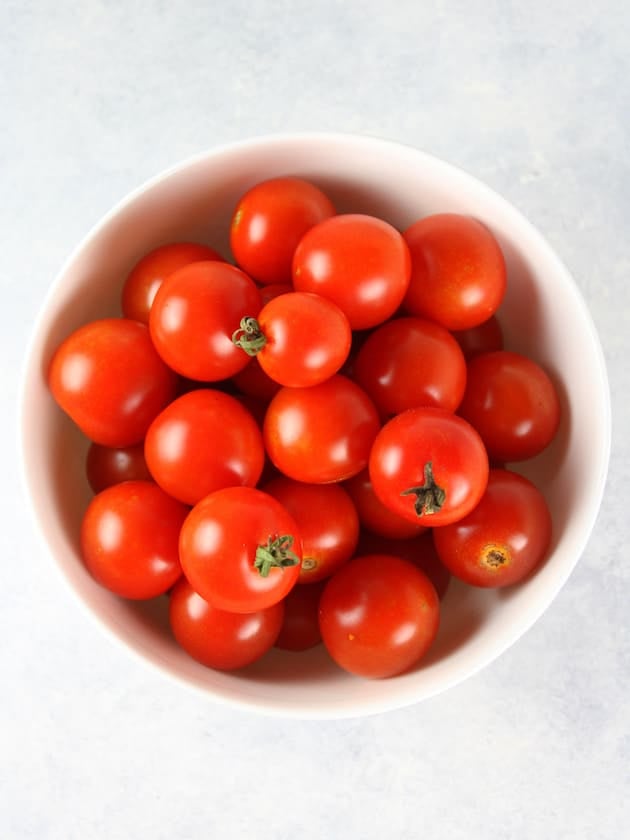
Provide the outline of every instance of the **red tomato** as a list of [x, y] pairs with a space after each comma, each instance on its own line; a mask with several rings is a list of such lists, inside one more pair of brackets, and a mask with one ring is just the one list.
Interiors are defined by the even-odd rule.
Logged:
[[233, 336], [233, 342], [251, 356], [256, 356], [263, 370], [273, 379], [283, 385], [291, 387], [307, 387], [318, 384], [329, 378], [339, 370], [347, 358], [351, 343], [351, 330], [346, 316], [334, 303], [318, 295], [296, 292], [274, 298], [264, 306], [257, 318], [247, 317], [241, 321], [241, 327]]
[[454, 413], [462, 400], [466, 382], [466, 363], [463, 353], [454, 338], [444, 327], [421, 318], [397, 318], [379, 327], [370, 335], [361, 348], [355, 361], [354, 378], [370, 397], [383, 417], [399, 414], [407, 409], [423, 406], [434, 406]]
[[272, 379], [262, 368], [257, 358], [252, 358], [239, 373], [234, 376], [232, 380], [235, 386], [244, 394], [269, 402], [282, 386], [276, 381]]
[[266, 449], [275, 466], [287, 476], [306, 483], [321, 484], [340, 481], [361, 471], [367, 463], [371, 446], [379, 427], [378, 413], [364, 391], [351, 380], [336, 374], [324, 383], [308, 388], [282, 388], [270, 403], [263, 430]]
[[321, 642], [318, 613], [321, 594], [325, 585], [325, 580], [308, 586], [296, 585], [283, 601], [285, 611], [283, 625], [275, 644], [277, 648], [293, 651], [301, 651], [314, 647]]
[[310, 228], [335, 213], [334, 206], [321, 190], [307, 181], [293, 177], [280, 177], [261, 182], [253, 187], [240, 199], [232, 219], [230, 234], [231, 247], [236, 261], [244, 270], [261, 284], [291, 283], [291, 260], [299, 241]]
[[507, 351], [479, 355], [469, 362], [467, 387], [460, 409], [460, 414], [476, 428], [484, 442], [491, 458], [507, 462], [527, 459], [539, 454], [551, 443], [557, 431], [560, 419], [560, 403], [553, 383], [544, 370], [532, 360], [522, 355]]
[[92, 322], [78, 329], [63, 341], [53, 357], [48, 374], [49, 387], [57, 403], [92, 441], [108, 447], [127, 447], [142, 440], [152, 420], [173, 397], [177, 382], [175, 374], [166, 366], [153, 347], [147, 327], [135, 321], [111, 318]]
[[519, 475], [505, 470], [491, 470], [486, 491], [476, 508], [461, 521], [434, 531], [434, 539], [437, 551], [442, 561], [455, 576], [470, 584], [481, 587], [502, 587], [517, 583], [531, 573], [544, 560], [550, 544], [552, 525], [549, 511], [543, 495], [530, 481]]
[[236, 614], [216, 609], [195, 592], [183, 577], [175, 587], [170, 597], [169, 616], [171, 627], [176, 640], [189, 655], [207, 667], [220, 670], [234, 670], [248, 665], [262, 657], [273, 645], [282, 626], [285, 605], [281, 602], [256, 612]]
[[352, 556], [357, 544], [359, 532], [359, 522], [356, 510], [348, 494], [338, 485], [317, 485], [305, 484], [280, 476], [263, 487], [264, 491], [279, 501], [294, 519], [301, 533], [303, 558], [299, 578], [301, 584], [317, 582], [329, 576]]
[[[349, 494], [356, 508], [361, 524], [370, 531], [381, 536], [397, 540], [410, 538], [416, 536], [425, 530], [424, 526], [401, 517], [385, 506], [375, 494], [369, 475], [368, 469], [364, 469], [358, 474], [345, 482], [344, 486]], [[370, 551], [363, 553], [390, 553], [392, 552], [379, 550], [374, 552]]]
[[269, 607], [286, 596], [298, 579], [302, 559], [301, 536], [294, 520], [279, 502], [267, 494], [247, 487], [231, 487], [211, 493], [193, 508], [183, 525], [180, 538], [180, 557], [185, 576], [196, 591], [215, 608], [239, 613], [252, 612]]
[[493, 315], [502, 301], [506, 286], [506, 270], [504, 257], [495, 238], [485, 226], [471, 217], [449, 213], [427, 216], [413, 224], [404, 234], [411, 256], [411, 281], [403, 304], [409, 313], [427, 318], [441, 324], [449, 330], [462, 330], [479, 325]]
[[479, 325], [465, 330], [455, 331], [452, 334], [458, 343], [463, 352], [466, 359], [470, 359], [481, 353], [497, 351], [503, 349], [503, 334], [498, 318], [494, 315]]
[[170, 497], [152, 482], [140, 481], [129, 481], [107, 488], [93, 498], [88, 507], [81, 526], [81, 549], [84, 562], [91, 575], [103, 586], [121, 597], [132, 599], [149, 599], [168, 591], [182, 574], [177, 550], [179, 533], [188, 511], [186, 507]]
[[367, 215], [350, 214], [333, 217], [312, 228], [304, 237], [296, 249], [293, 261], [293, 283], [296, 290], [319, 294], [332, 300], [346, 315], [353, 330], [370, 328], [385, 321], [394, 314], [400, 305], [408, 288], [410, 275], [410, 258], [408, 249], [401, 234], [385, 221]]
[[111, 448], [92, 443], [88, 450], [86, 460], [86, 475], [93, 492], [98, 493], [110, 486], [130, 480], [150, 480], [151, 476], [144, 458], [144, 444], [140, 443], [124, 448]]
[[259, 312], [261, 305], [260, 292], [250, 278], [233, 266], [219, 262], [197, 262], [186, 266], [173, 273], [163, 282], [156, 295], [150, 313], [151, 336], [159, 354], [171, 368], [184, 376], [201, 381], [216, 381], [233, 376], [247, 364], [247, 357], [230, 339], [243, 317]]
[[177, 270], [193, 262], [215, 260], [223, 262], [223, 257], [210, 247], [195, 243], [184, 242], [163, 245], [146, 254], [134, 267], [125, 282], [122, 293], [122, 309], [125, 316], [148, 325], [150, 310], [157, 291], [166, 277]]
[[320, 628], [323, 641], [331, 657], [345, 670], [364, 677], [375, 678], [390, 677], [408, 670], [419, 661], [429, 648], [437, 633], [439, 622], [439, 599], [433, 586], [425, 574], [412, 564], [395, 556], [381, 555], [366, 555], [352, 560], [338, 571], [328, 582], [321, 597], [319, 611]]
[[386, 506], [410, 521], [435, 526], [448, 524], [462, 518], [476, 506], [485, 491], [488, 475], [488, 457], [481, 439], [473, 427], [460, 417], [435, 408], [420, 408], [409, 410], [388, 422], [379, 433], [374, 442], [370, 457], [369, 470], [375, 493]]
[[171, 496], [192, 505], [210, 493], [225, 487], [241, 485], [254, 486], [260, 477], [264, 462], [264, 449], [261, 433], [255, 420], [246, 408], [235, 398], [214, 389], [204, 389], [190, 392], [177, 399], [158, 415], [147, 432], [145, 444], [145, 458], [153, 479]]
[[395, 556], [414, 564], [427, 575], [434, 587], [441, 601], [444, 597], [450, 582], [451, 574], [438, 556], [433, 539], [433, 534], [441, 529], [423, 529], [423, 533], [407, 539], [392, 539], [373, 534], [366, 531], [362, 532], [357, 550], [357, 554], [383, 554]]

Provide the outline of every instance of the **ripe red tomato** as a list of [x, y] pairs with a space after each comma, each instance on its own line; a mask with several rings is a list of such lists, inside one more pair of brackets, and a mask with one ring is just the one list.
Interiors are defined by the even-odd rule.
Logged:
[[541, 564], [549, 548], [552, 526], [549, 510], [542, 494], [529, 480], [517, 474], [504, 470], [491, 470], [486, 491], [476, 508], [462, 520], [434, 531], [434, 540], [439, 557], [455, 576], [470, 584], [481, 587], [503, 587], [519, 582]]
[[100, 584], [121, 597], [132, 599], [149, 599], [168, 591], [181, 575], [178, 548], [179, 533], [188, 511], [186, 507], [170, 497], [152, 482], [140, 481], [129, 481], [107, 488], [93, 498], [88, 507], [81, 525], [81, 549], [84, 562], [89, 572]]
[[366, 555], [352, 560], [338, 571], [326, 584], [320, 601], [319, 616], [322, 639], [330, 655], [341, 667], [350, 672], [367, 678], [385, 678], [407, 671], [421, 659], [435, 638], [439, 623], [439, 599], [433, 586], [425, 574], [414, 565], [398, 557], [385, 555]]
[[348, 560], [354, 554], [359, 534], [359, 522], [356, 510], [349, 496], [344, 489], [335, 484], [325, 485], [305, 484], [280, 476], [264, 486], [264, 491], [279, 501], [294, 519], [301, 533], [303, 558], [298, 583], [304, 584], [317, 582], [329, 576]]
[[94, 493], [98, 493], [110, 486], [130, 480], [151, 480], [151, 476], [144, 458], [144, 444], [140, 443], [132, 446], [121, 448], [111, 448], [92, 443], [88, 450], [86, 460], [86, 473], [88, 481]]
[[356, 554], [382, 554], [395, 556], [414, 564], [425, 573], [433, 585], [441, 601], [445, 597], [451, 578], [451, 573], [439, 558], [433, 540], [433, 533], [437, 533], [438, 529], [423, 529], [422, 533], [411, 538], [403, 539], [394, 539], [381, 536], [366, 531], [362, 532]]
[[151, 337], [159, 354], [171, 368], [184, 376], [201, 381], [216, 381], [230, 377], [244, 368], [248, 361], [247, 357], [230, 339], [243, 317], [259, 312], [261, 305], [260, 292], [250, 278], [238, 269], [225, 263], [208, 261], [189, 264], [168, 276], [157, 292], [150, 313]]
[[560, 418], [560, 403], [553, 383], [544, 370], [532, 360], [520, 354], [507, 351], [500, 351], [477, 356], [469, 362], [467, 386], [459, 413], [476, 428], [484, 442], [491, 458], [507, 462], [527, 459], [539, 454], [551, 443], [558, 429]]
[[389, 421], [378, 434], [372, 448], [369, 465], [370, 476], [375, 492], [382, 502], [396, 513], [410, 521], [435, 526], [448, 524], [462, 518], [476, 506], [485, 491], [488, 475], [488, 457], [481, 439], [473, 427], [460, 417], [436, 408], [410, 409]]
[[339, 370], [347, 358], [351, 343], [351, 330], [346, 316], [334, 303], [318, 295], [296, 292], [274, 298], [264, 306], [257, 317], [246, 317], [241, 322], [241, 327], [233, 336], [233, 342], [251, 356], [256, 356], [263, 370], [273, 379], [283, 385], [291, 387], [307, 387], [318, 384], [329, 378]]
[[176, 640], [189, 655], [207, 667], [220, 670], [234, 670], [248, 665], [261, 658], [273, 645], [282, 626], [284, 611], [283, 601], [252, 613], [232, 613], [216, 609], [195, 592], [183, 577], [175, 587], [170, 597], [169, 616], [171, 627]]
[[158, 415], [148, 430], [145, 443], [145, 458], [152, 476], [167, 493], [185, 503], [193, 505], [211, 492], [226, 487], [239, 485], [254, 486], [260, 477], [264, 462], [264, 448], [261, 433], [255, 420], [249, 412], [237, 399], [214, 389], [202, 389], [185, 394], [174, 401]]
[[240, 199], [232, 219], [230, 237], [232, 251], [239, 266], [261, 284], [291, 283], [291, 259], [299, 241], [310, 228], [336, 213], [333, 204], [319, 188], [307, 181], [293, 177], [280, 177], [261, 182], [253, 187]]
[[410, 275], [410, 258], [408, 248], [401, 234], [385, 221], [371, 216], [355, 214], [333, 216], [312, 228], [299, 243], [293, 259], [293, 285], [297, 291], [312, 292], [329, 298], [345, 313], [353, 330], [370, 328], [385, 321], [394, 314], [399, 307], [408, 288]]
[[453, 331], [452, 334], [458, 343], [467, 360], [472, 358], [480, 353], [491, 352], [503, 349], [503, 335], [501, 326], [496, 316], [494, 315], [487, 320], [475, 327], [459, 331]]
[[185, 576], [196, 591], [215, 608], [239, 613], [252, 612], [269, 607], [286, 596], [298, 579], [302, 559], [301, 536], [294, 520], [278, 501], [265, 493], [248, 487], [231, 487], [211, 493], [193, 508], [183, 525], [180, 538], [180, 557]]
[[156, 294], [164, 279], [177, 270], [193, 262], [213, 260], [224, 262], [223, 257], [211, 248], [197, 243], [181, 242], [161, 246], [146, 254], [134, 267], [126, 279], [122, 293], [122, 310], [125, 316], [149, 325], [149, 313]]
[[268, 403], [282, 387], [279, 382], [272, 379], [262, 368], [257, 358], [252, 358], [243, 369], [232, 378], [233, 383], [242, 393], [262, 400]]
[[281, 631], [275, 643], [277, 648], [293, 651], [302, 651], [313, 647], [321, 643], [321, 635], [319, 627], [319, 605], [321, 594], [325, 585], [325, 581], [321, 581], [312, 585], [307, 586], [297, 585], [292, 589], [284, 600], [284, 619]]
[[454, 412], [462, 400], [466, 382], [466, 363], [463, 353], [453, 336], [442, 326], [424, 319], [411, 317], [393, 319], [374, 330], [359, 350], [354, 367], [354, 377], [370, 397], [383, 417], [387, 418], [411, 408], [433, 406]]
[[[361, 523], [363, 527], [376, 534], [395, 540], [407, 539], [416, 536], [425, 530], [424, 526], [401, 517], [385, 506], [375, 494], [369, 475], [369, 469], [365, 469], [344, 483], [345, 488], [353, 501]], [[371, 551], [361, 553], [393, 553], [388, 551]]]
[[462, 330], [479, 325], [493, 315], [502, 301], [506, 286], [506, 270], [504, 257], [496, 240], [488, 228], [473, 218], [458, 214], [445, 213], [428, 216], [414, 223], [404, 234], [411, 256], [411, 280], [404, 302], [405, 309], [411, 314], [422, 316], [441, 324], [449, 330]]
[[92, 441], [108, 447], [127, 447], [142, 440], [152, 420], [172, 398], [176, 390], [177, 377], [164, 363], [154, 349], [147, 327], [133, 320], [112, 318], [91, 322], [78, 329], [65, 339], [54, 354], [49, 370], [48, 379], [50, 390], [60, 406]]
[[361, 471], [367, 463], [371, 446], [379, 428], [378, 413], [364, 391], [352, 381], [340, 375], [335, 375], [325, 382], [309, 388], [282, 388], [270, 403], [265, 420], [263, 432], [266, 449], [274, 465], [287, 476], [306, 483], [321, 484], [340, 481]]

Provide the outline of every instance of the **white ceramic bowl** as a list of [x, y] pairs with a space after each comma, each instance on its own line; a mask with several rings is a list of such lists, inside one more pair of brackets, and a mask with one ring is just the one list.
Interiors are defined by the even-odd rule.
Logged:
[[[333, 134], [306, 134], [264, 137], [213, 149], [156, 177], [124, 199], [81, 242], [52, 285], [37, 324], [28, 356], [23, 387], [21, 424], [24, 471], [35, 517], [50, 553], [73, 591], [109, 634], [164, 673], [216, 700], [279, 716], [326, 718], [359, 716], [412, 704], [460, 682], [499, 656], [537, 620], [553, 600], [577, 562], [592, 529], [602, 497], [610, 446], [610, 409], [605, 364], [594, 326], [573, 279], [540, 234], [508, 203], [470, 175], [412, 148], [371, 138]], [[543, 567], [522, 586], [502, 591], [477, 590], [453, 583], [445, 600], [441, 629], [429, 656], [414, 671], [389, 680], [367, 681], [343, 673], [319, 647], [301, 655], [277, 651], [240, 673], [221, 673], [206, 669], [188, 657], [173, 641], [166, 623], [166, 597], [148, 605], [122, 601], [98, 586], [86, 572], [79, 557], [78, 528], [89, 494], [84, 474], [85, 442], [53, 402], [46, 388], [45, 373], [54, 348], [74, 328], [105, 313], [116, 313], [123, 279], [136, 261], [151, 248], [171, 240], [191, 239], [209, 243], [228, 254], [228, 222], [238, 196], [257, 181], [283, 174], [297, 174], [313, 180], [331, 196], [339, 211], [372, 212], [402, 229], [421, 216], [443, 210], [471, 214], [489, 226], [502, 245], [509, 271], [508, 293], [499, 313], [509, 348], [530, 354], [551, 372], [561, 394], [563, 415], [559, 435], [547, 452], [522, 468], [546, 494], [553, 516], [554, 534], [551, 555]]]

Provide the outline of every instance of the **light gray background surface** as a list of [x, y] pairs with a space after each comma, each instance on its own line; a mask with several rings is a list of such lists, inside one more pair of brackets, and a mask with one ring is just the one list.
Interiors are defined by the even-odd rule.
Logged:
[[[252, 0], [191, 2], [66, 0], [31, 2], [3, 0], [0, 11], [0, 227], [3, 233], [0, 318], [3, 463], [0, 491], [0, 836], [5, 840], [106, 840], [228, 838], [325, 840], [388, 838], [611, 840], [630, 836], [630, 614], [628, 389], [630, 158], [630, 10], [627, 2], [396, 0], [391, 2]], [[350, 130], [405, 141], [461, 166], [504, 194], [541, 229], [573, 272], [598, 326], [609, 367], [615, 425], [613, 455], [605, 503], [588, 548], [566, 587], [543, 619], [499, 661], [460, 687], [414, 708], [361, 720], [322, 723], [267, 720], [211, 704], [162, 678], [112, 644], [76, 605], [33, 533], [25, 501], [18, 491], [15, 410], [25, 344], [43, 293], [77, 241], [125, 193], [168, 165], [211, 146], [261, 133], [303, 129]]]

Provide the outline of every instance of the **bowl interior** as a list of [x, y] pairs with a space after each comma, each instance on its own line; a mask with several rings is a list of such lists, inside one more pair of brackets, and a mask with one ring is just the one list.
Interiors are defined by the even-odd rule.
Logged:
[[[591, 319], [572, 279], [536, 230], [509, 204], [470, 176], [416, 150], [383, 141], [339, 135], [268, 137], [213, 151], [152, 180], [120, 204], [86, 238], [67, 263], [51, 289], [37, 325], [27, 364], [22, 406], [22, 440], [26, 481], [37, 519], [53, 557], [82, 602], [116, 638], [165, 671], [219, 699], [275, 714], [311, 717], [340, 717], [384, 710], [420, 700], [464, 679], [501, 653], [536, 620], [552, 600], [577, 561], [593, 525], [601, 499], [609, 449], [609, 402], [603, 357]], [[387, 681], [363, 681], [337, 669], [321, 648], [299, 655], [274, 650], [262, 661], [233, 675], [211, 671], [193, 662], [173, 642], [166, 623], [166, 597], [144, 605], [122, 601], [97, 586], [85, 571], [78, 553], [79, 524], [90, 495], [84, 475], [85, 441], [53, 403], [45, 384], [47, 366], [57, 344], [73, 329], [91, 319], [117, 313], [123, 280], [137, 259], [156, 245], [185, 238], [205, 242], [228, 254], [229, 217], [240, 194], [259, 180], [281, 174], [296, 174], [313, 180], [331, 196], [339, 211], [374, 213], [402, 229], [428, 213], [448, 211], [471, 214], [489, 226], [501, 243], [508, 265], [508, 292], [499, 314], [509, 348], [527, 353], [544, 365], [561, 393], [563, 417], [559, 436], [545, 454], [517, 468], [535, 481], [548, 499], [554, 522], [553, 550], [546, 564], [521, 587], [498, 592], [477, 590], [453, 583], [444, 602], [441, 630], [430, 654], [414, 671]]]

